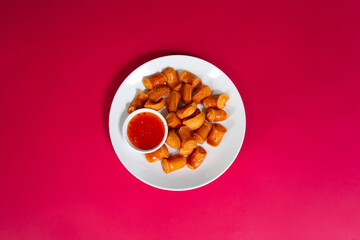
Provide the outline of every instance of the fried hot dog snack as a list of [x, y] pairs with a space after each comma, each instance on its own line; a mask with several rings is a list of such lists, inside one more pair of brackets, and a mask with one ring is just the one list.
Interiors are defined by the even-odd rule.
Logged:
[[169, 157], [169, 153], [168, 149], [164, 143], [159, 149], [155, 151], [150, 153], [146, 153], [145, 156], [146, 160], [150, 163], [152, 163]]
[[182, 168], [186, 165], [186, 159], [184, 156], [180, 155], [177, 155], [169, 158], [165, 158], [163, 159], [161, 164], [162, 164], [163, 171], [166, 173], [169, 173]]
[[168, 112], [176, 112], [177, 110], [177, 108], [181, 98], [181, 94], [177, 91], [173, 91], [175, 90], [171, 91], [166, 101], [166, 104]]
[[157, 111], [161, 109], [165, 106], [166, 102], [166, 101], [163, 97], [162, 99], [156, 102], [154, 102], [150, 100], [149, 100], [145, 103], [144, 107], [147, 108], [153, 109]]
[[197, 143], [202, 144], [206, 141], [211, 130], [212, 126], [209, 122], [205, 121], [204, 121], [203, 125], [198, 129], [197, 129], [193, 135], [193, 138]]
[[185, 149], [186, 150], [194, 149], [197, 145], [196, 141], [192, 139], [192, 135], [190, 130], [191, 129], [186, 126], [182, 126], [178, 131], [177, 133], [181, 141], [181, 147]]
[[141, 91], [140, 91], [133, 100], [129, 106], [127, 110], [127, 111], [129, 114], [135, 111], [136, 110], [144, 107], [144, 105], [148, 99], [148, 96], [145, 92]]
[[167, 84], [172, 90], [176, 90], [180, 89], [181, 85], [180, 81], [178, 79], [177, 73], [174, 68], [169, 67], [163, 70], [163, 74], [167, 77]]
[[201, 85], [199, 88], [199, 89], [193, 97], [192, 100], [197, 103], [199, 103], [205, 98], [211, 95], [211, 90], [209, 86], [207, 85]]
[[203, 147], [199, 146], [198, 147], [194, 149], [192, 153], [188, 156], [187, 160], [187, 164], [188, 168], [192, 169], [193, 170], [199, 167], [202, 163], [205, 158], [207, 153], [205, 149]]
[[192, 94], [193, 86], [192, 88], [191, 84], [184, 84], [180, 89], [180, 91], [181, 97], [184, 103], [184, 104], [188, 105], [187, 104], [191, 103], [192, 99]]
[[222, 109], [220, 109], [208, 108], [206, 113], [206, 117], [209, 122], [217, 122], [225, 120], [228, 118], [228, 115], [226, 111]]
[[182, 156], [189, 155], [191, 152], [192, 154], [193, 149], [189, 149], [187, 150], [181, 147], [179, 149], [180, 155], [184, 155]]
[[163, 84], [163, 85], [158, 86], [150, 91], [148, 92], [148, 96], [151, 101], [156, 102], [160, 100], [163, 97], [169, 94], [171, 90], [170, 89], [167, 85]]
[[167, 77], [162, 73], [156, 73], [149, 76], [143, 78], [143, 83], [146, 88], [146, 89], [151, 90], [157, 86], [158, 86], [166, 82], [167, 81]]
[[202, 112], [199, 113], [199, 114], [194, 117], [193, 117], [189, 119], [183, 120], [183, 125], [188, 126], [191, 130], [195, 130], [201, 127], [205, 119], [205, 114]]
[[186, 107], [181, 108], [176, 111], [176, 115], [181, 119], [183, 119], [191, 115], [195, 112], [197, 108], [197, 104], [194, 102], [191, 103], [191, 104], [184, 106]]
[[224, 135], [227, 131], [227, 129], [223, 126], [219, 124], [215, 123], [216, 124], [213, 124], [212, 128], [208, 136], [207, 141], [208, 144], [215, 147], [219, 145], [222, 140], [222, 139]]
[[174, 129], [170, 129], [172, 130], [169, 130], [167, 139], [166, 140], [166, 144], [167, 144], [171, 147], [176, 149], [180, 147], [181, 143], [179, 136], [177, 135]]
[[169, 127], [176, 129], [180, 128], [182, 125], [180, 118], [179, 118], [175, 113], [171, 112], [170, 113], [169, 112], [165, 118], [167, 123]]
[[206, 97], [203, 101], [203, 104], [205, 108], [215, 108], [222, 109], [226, 106], [226, 102], [229, 100], [229, 96], [225, 93], [224, 93], [220, 95]]
[[201, 79], [192, 73], [188, 71], [183, 71], [179, 73], [178, 77], [180, 81], [184, 83], [188, 83], [192, 85], [193, 89], [197, 89], [201, 84], [202, 83]]

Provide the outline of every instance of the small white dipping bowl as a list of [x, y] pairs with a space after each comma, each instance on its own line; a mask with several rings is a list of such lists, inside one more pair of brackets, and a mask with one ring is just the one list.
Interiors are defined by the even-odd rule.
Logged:
[[[168, 132], [168, 126], [166, 121], [164, 117], [158, 112], [154, 110], [146, 108], [141, 108], [143, 109], [139, 109], [131, 113], [126, 119], [124, 123], [122, 131], [123, 131], [123, 135], [125, 139], [125, 140], [132, 149], [138, 152], [143, 153], [148, 153], [153, 152], [160, 148], [165, 142], [167, 138]], [[134, 116], [143, 112], [147, 112], [152, 113], [159, 117], [161, 120], [164, 126], [165, 131], [164, 132], [164, 136], [160, 144], [155, 147], [151, 149], [145, 150], [137, 148], [134, 146], [133, 146], [128, 137], [127, 132], [128, 125], [130, 121]]]

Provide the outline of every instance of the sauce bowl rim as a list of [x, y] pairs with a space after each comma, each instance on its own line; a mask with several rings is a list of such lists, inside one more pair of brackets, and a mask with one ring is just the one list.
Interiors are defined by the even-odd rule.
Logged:
[[[124, 122], [122, 130], [123, 136], [128, 145], [134, 150], [141, 153], [150, 153], [155, 151], [159, 149], [165, 142], [167, 138], [168, 132], [168, 126], [166, 121], [162, 114], [155, 110], [147, 108], [142, 108], [136, 110], [127, 116], [127, 117]], [[145, 150], [137, 148], [131, 144], [131, 143], [128, 137], [127, 132], [128, 125], [131, 119], [135, 116], [143, 112], [147, 112], [152, 113], [159, 117], [161, 120], [163, 124], [164, 128], [164, 136], [161, 142], [155, 147], [154, 148]]]

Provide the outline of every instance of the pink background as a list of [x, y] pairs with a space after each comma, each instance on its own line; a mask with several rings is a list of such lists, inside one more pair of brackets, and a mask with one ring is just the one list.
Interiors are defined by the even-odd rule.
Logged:
[[[360, 1], [291, 1], [285, 0], [263, 1], [210, 1], [194, 3], [190, 1], [2, 1], [0, 7], [0, 239], [285, 239], [303, 239], [360, 240], [360, 162], [359, 133], [360, 109], [359, 105], [360, 69]], [[244, 144], [235, 162], [224, 175], [210, 184], [199, 189], [183, 192], [171, 192], [153, 188], [136, 179], [126, 170], [118, 159], [110, 143], [107, 121], [112, 98], [124, 78], [138, 66], [154, 58], [170, 54], [187, 54], [202, 58], [218, 66], [233, 80], [243, 99], [247, 115], [247, 130]]]

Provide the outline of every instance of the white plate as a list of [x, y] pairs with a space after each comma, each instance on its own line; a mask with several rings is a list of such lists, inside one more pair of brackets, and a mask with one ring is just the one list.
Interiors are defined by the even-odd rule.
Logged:
[[[204, 60], [194, 57], [182, 55], [171, 55], [152, 60], [142, 65], [135, 70], [126, 78], [117, 91], [110, 110], [109, 123], [110, 136], [115, 152], [127, 170], [140, 180], [154, 187], [162, 189], [179, 191], [197, 188], [205, 185], [213, 181], [225, 172], [233, 162], [238, 154], [242, 145], [244, 139], [246, 124], [245, 111], [241, 97], [235, 86], [232, 82], [222, 71], [212, 64]], [[186, 167], [168, 174], [164, 173], [161, 166], [161, 162], [152, 163], [148, 163], [145, 159], [144, 155], [133, 150], [127, 143], [122, 135], [122, 126], [125, 120], [128, 115], [127, 108], [139, 90], [145, 90], [142, 80], [143, 77], [161, 71], [167, 67], [172, 67], [177, 70], [188, 70], [201, 78], [203, 84], [209, 85], [214, 94], [223, 93], [227, 93], [230, 97], [224, 110], [228, 111], [229, 119], [219, 123], [227, 128], [227, 132], [224, 136], [222, 141], [218, 147], [212, 147], [206, 143], [202, 145], [207, 152], [207, 156], [201, 166], [195, 170], [191, 170]], [[169, 147], [170, 154], [178, 151]], [[161, 112], [165, 117], [166, 109], [164, 108]], [[197, 106], [202, 110], [202, 103]]]

